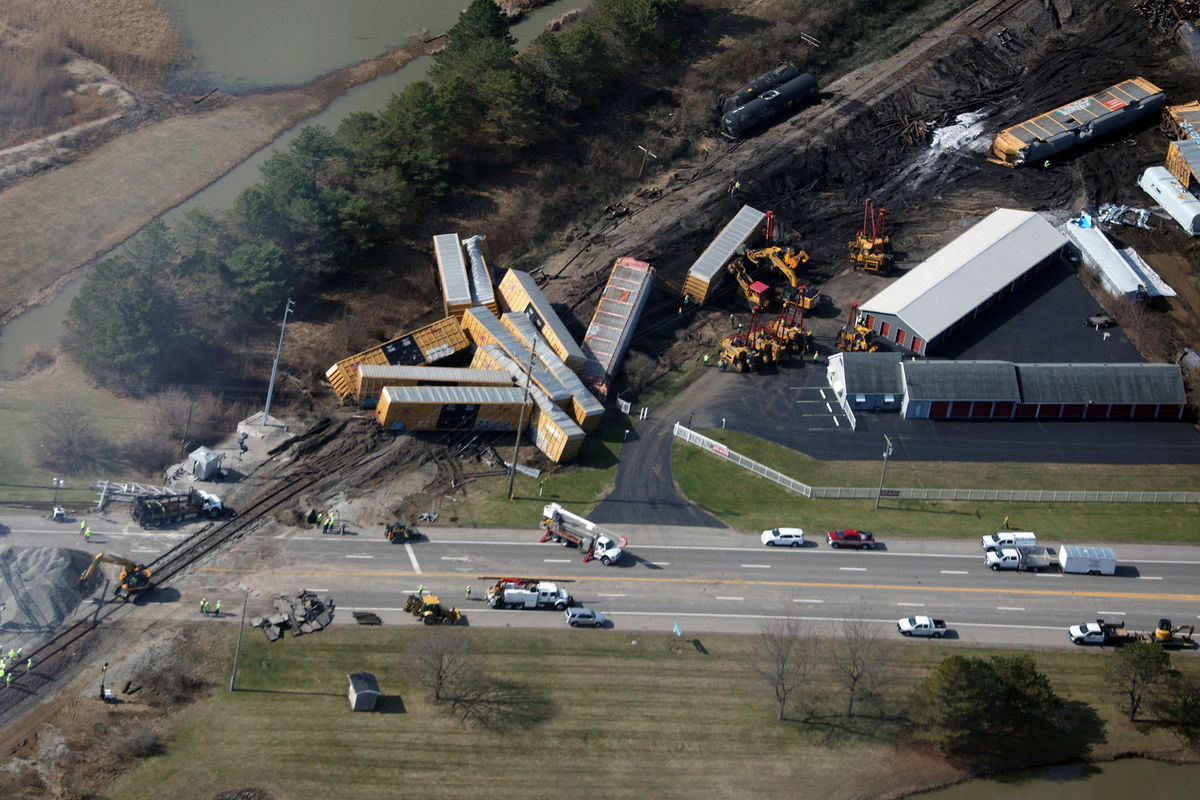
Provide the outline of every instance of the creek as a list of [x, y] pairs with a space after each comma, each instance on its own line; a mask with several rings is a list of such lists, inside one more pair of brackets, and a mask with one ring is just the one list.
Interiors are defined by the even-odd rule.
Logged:
[[912, 796], [921, 800], [1127, 800], [1132, 797], [1141, 800], [1172, 800], [1195, 796], [1200, 782], [1200, 764], [1169, 764], [1142, 758], [1129, 758], [1105, 763], [1078, 763], [1025, 770], [994, 777], [973, 780], [944, 789]]

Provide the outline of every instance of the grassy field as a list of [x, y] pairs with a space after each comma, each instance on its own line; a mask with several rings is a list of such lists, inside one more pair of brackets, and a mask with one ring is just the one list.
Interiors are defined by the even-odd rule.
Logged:
[[[166, 753], [149, 759], [111, 785], [106, 797], [205, 797], [238, 786], [260, 786], [279, 800], [321, 797], [389, 798], [393, 797], [452, 798], [487, 796], [500, 787], [520, 787], [522, 797], [682, 797], [702, 787], [708, 796], [725, 798], [803, 796], [831, 799], [872, 797], [958, 778], [958, 772], [916, 751], [889, 747], [897, 725], [868, 717], [847, 724], [836, 716], [843, 700], [830, 675], [820, 675], [821, 719], [811, 726], [774, 722], [770, 701], [748, 670], [752, 636], [705, 636], [703, 653], [688, 644], [673, 652], [665, 636], [592, 631], [471, 630], [497, 677], [535, 686], [546, 695], [550, 720], [533, 728], [502, 733], [465, 727], [444, 715], [402, 665], [402, 650], [425, 631], [415, 627], [341, 628], [272, 644], [250, 631], [243, 647], [237, 693], [225, 692], [225, 675], [211, 675], [217, 689], [171, 721]], [[1108, 741], [1097, 754], [1175, 750], [1174, 740], [1162, 733], [1144, 735], [1119, 721], [1102, 676], [1108, 658], [1094, 651], [1037, 652], [1036, 659], [1060, 695], [1096, 699], [1096, 709], [1107, 722]], [[954, 647], [895, 641], [884, 680], [885, 710], [897, 711], [913, 684]], [[354, 714], [347, 708], [347, 672], [374, 671], [386, 696], [386, 713]], [[1176, 666], [1191, 670], [1200, 666], [1195, 659], [1175, 657]], [[232, 655], [232, 630], [223, 642]]]
[[[817, 531], [841, 527], [856, 527], [875, 531], [881, 540], [893, 535], [932, 537], [971, 537], [995, 531], [1009, 515], [1010, 527], [1036, 531], [1052, 541], [1083, 542], [1200, 542], [1200, 507], [1180, 504], [1130, 504], [1006, 503], [884, 500], [876, 510], [873, 500], [845, 500], [807, 499], [692, 446], [676, 442], [671, 460], [674, 478], [684, 495], [734, 528], [756, 530], [786, 524]], [[998, 488], [1151, 488], [1196, 489], [1194, 466], [1126, 466], [1034, 464], [933, 464], [931, 472], [945, 480], [925, 485], [991, 486]], [[731, 448], [799, 480], [818, 485], [877, 486], [879, 464], [856, 462], [819, 462], [779, 446], [730, 431], [703, 432], [728, 444]], [[903, 471], [917, 466], [893, 462], [888, 471], [888, 485], [917, 485], [915, 475]], [[1118, 482], [1120, 470], [1126, 473], [1125, 482]], [[1137, 476], [1144, 475], [1149, 483], [1141, 484]]]
[[[498, 476], [479, 479], [471, 484], [466, 496], [456, 503], [443, 505], [443, 517], [454, 525], [474, 527], [517, 528], [536, 527], [545, 503], [558, 502], [583, 516], [610, 491], [614, 483], [625, 430], [632, 426], [627, 415], [610, 413], [605, 417], [600, 430], [588, 436], [575, 463], [543, 475], [544, 482], [518, 473], [514, 486], [514, 500], [508, 500], [508, 477]], [[503, 446], [500, 450], [502, 457], [511, 458], [511, 449]]]

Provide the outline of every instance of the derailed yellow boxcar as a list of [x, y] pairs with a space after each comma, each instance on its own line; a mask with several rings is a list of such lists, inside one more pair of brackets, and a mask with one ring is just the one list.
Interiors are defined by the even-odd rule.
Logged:
[[448, 317], [339, 361], [326, 371], [326, 377], [342, 402], [354, 396], [357, 380], [355, 368], [359, 364], [421, 366], [442, 360], [469, 348], [470, 344], [457, 319]]
[[494, 369], [478, 369], [442, 367], [360, 364], [355, 369], [356, 382], [355, 401], [363, 408], [374, 408], [377, 404], [382, 389], [391, 386], [447, 385], [484, 386], [514, 386], [512, 377], [505, 372]]
[[577, 370], [585, 363], [585, 355], [532, 276], [527, 273], [509, 269], [499, 284], [500, 302], [505, 312], [518, 312], [525, 315], [559, 357], [570, 367]]
[[417, 386], [413, 387], [387, 387], [382, 390], [376, 416], [382, 428], [392, 431], [435, 431], [440, 430], [515, 431], [523, 414], [528, 419], [528, 410], [524, 390], [513, 387], [445, 387]]

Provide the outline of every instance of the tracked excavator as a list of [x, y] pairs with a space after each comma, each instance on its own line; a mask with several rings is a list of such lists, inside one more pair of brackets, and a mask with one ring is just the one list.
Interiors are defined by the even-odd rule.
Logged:
[[773, 246], [767, 248], [746, 251], [746, 257], [753, 265], [758, 265], [765, 261], [785, 276], [790, 286], [783, 292], [783, 302], [791, 301], [797, 303], [803, 310], [813, 310], [821, 300], [821, 294], [819, 289], [801, 284], [798, 273], [799, 267], [810, 259], [806, 251], [789, 249], [779, 246]]
[[109, 563], [121, 567], [117, 583], [113, 594], [127, 600], [151, 587], [151, 570], [143, 564], [138, 564], [125, 558], [108, 554], [102, 552], [97, 554], [91, 564], [80, 576], [81, 583], [89, 579], [101, 563]]
[[836, 346], [839, 351], [850, 352], [875, 352], [880, 348], [873, 340], [874, 332], [859, 319], [858, 303], [852, 303], [847, 318], [844, 328], [838, 331]]
[[726, 269], [734, 278], [741, 288], [743, 294], [753, 310], [768, 308], [771, 301], [770, 288], [767, 284], [752, 279], [749, 275], [744, 262], [739, 258], [733, 260], [726, 265]]
[[856, 239], [848, 243], [850, 257], [855, 269], [885, 275], [891, 270], [892, 254], [890, 239], [885, 232], [885, 209], [874, 207], [872, 199], [868, 197], [864, 204], [864, 213], [862, 229], [858, 233]]

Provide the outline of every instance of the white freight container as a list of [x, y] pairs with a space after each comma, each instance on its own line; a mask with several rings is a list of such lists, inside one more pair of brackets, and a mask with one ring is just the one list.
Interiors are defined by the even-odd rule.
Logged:
[[1062, 545], [1058, 549], [1059, 563], [1064, 573], [1072, 573], [1102, 575], [1115, 575], [1116, 563], [1116, 554], [1112, 548], [1092, 546]]

